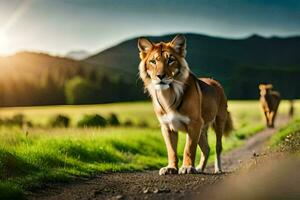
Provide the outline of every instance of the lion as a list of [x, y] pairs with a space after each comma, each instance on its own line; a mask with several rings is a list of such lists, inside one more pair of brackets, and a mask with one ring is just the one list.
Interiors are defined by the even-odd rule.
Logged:
[[[159, 170], [159, 175], [174, 174], [190, 174], [203, 172], [206, 166], [210, 150], [207, 137], [207, 130], [211, 124], [216, 134], [216, 148], [215, 173], [222, 173], [221, 162], [222, 136], [228, 134], [232, 128], [232, 121], [229, 113], [227, 110], [227, 98], [221, 85], [215, 80], [208, 78], [204, 78], [198, 79], [190, 70], [186, 60], [186, 38], [182, 35], [177, 35], [171, 42], [166, 42], [154, 43], [145, 38], [139, 38], [138, 45], [140, 58], [139, 71], [140, 77], [144, 84], [145, 89], [150, 94], [155, 113], [160, 123], [162, 133], [167, 150], [168, 158], [168, 165]], [[186, 132], [186, 141], [183, 158], [183, 164], [178, 171], [177, 142], [178, 144], [178, 131]], [[195, 157], [197, 146], [199, 146], [201, 151], [201, 157], [199, 165], [195, 168]]]
[[271, 84], [261, 84], [259, 85], [260, 93], [260, 102], [265, 116], [266, 122], [267, 127], [272, 128], [274, 128], [274, 123], [281, 98], [280, 97], [280, 93], [276, 91], [272, 90], [273, 89], [273, 85]]

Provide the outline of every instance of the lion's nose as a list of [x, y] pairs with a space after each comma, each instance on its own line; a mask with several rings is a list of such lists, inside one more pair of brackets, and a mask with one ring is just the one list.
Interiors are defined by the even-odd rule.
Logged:
[[161, 74], [157, 75], [157, 77], [161, 80], [166, 77], [166, 74]]

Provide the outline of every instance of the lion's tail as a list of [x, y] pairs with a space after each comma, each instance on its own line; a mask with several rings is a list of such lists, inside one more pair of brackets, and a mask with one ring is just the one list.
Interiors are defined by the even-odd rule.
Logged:
[[224, 136], [229, 136], [229, 135], [234, 129], [233, 123], [231, 115], [229, 111], [227, 111], [227, 117], [224, 129]]

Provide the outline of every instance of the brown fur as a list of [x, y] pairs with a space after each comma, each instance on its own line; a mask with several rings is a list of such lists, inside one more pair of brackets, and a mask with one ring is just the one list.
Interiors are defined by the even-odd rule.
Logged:
[[217, 81], [207, 78], [198, 79], [190, 70], [185, 59], [186, 51], [186, 40], [184, 36], [178, 35], [170, 42], [166, 43], [162, 42], [155, 44], [144, 38], [140, 38], [138, 42], [141, 60], [139, 68], [140, 76], [144, 83], [146, 89], [151, 96], [156, 115], [160, 122], [163, 135], [167, 149], [168, 155], [168, 166], [161, 169], [159, 174], [170, 174], [177, 173], [178, 169], [177, 147], [178, 137], [178, 130], [187, 132], [185, 150], [184, 149], [183, 164], [179, 173], [197, 173], [194, 165], [196, 150], [198, 144], [201, 150], [201, 160], [197, 170], [202, 172], [206, 165], [210, 150], [207, 139], [207, 130], [209, 125], [213, 125], [217, 137], [215, 171], [220, 173], [221, 169], [220, 155], [222, 150], [222, 137], [225, 130], [228, 132], [232, 129], [232, 122], [227, 107], [227, 100], [222, 87]]
[[280, 101], [280, 96], [279, 92], [272, 90], [273, 86], [270, 84], [261, 84], [259, 85], [260, 93], [260, 101], [265, 117], [266, 121], [266, 125], [271, 128], [275, 127], [274, 126], [274, 123], [279, 105]]

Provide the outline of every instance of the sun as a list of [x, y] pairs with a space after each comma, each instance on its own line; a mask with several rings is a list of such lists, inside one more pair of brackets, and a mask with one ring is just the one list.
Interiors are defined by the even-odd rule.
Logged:
[[6, 54], [8, 51], [8, 46], [9, 40], [5, 32], [0, 32], [0, 55]]
[[2, 43], [3, 42], [7, 42], [8, 39], [6, 34], [4, 33], [6, 32], [0, 32], [0, 42]]

